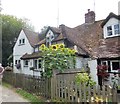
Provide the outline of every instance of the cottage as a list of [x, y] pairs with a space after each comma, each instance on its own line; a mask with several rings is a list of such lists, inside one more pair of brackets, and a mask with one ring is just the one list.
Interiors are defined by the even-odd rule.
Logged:
[[[110, 13], [107, 18], [103, 20], [95, 21], [95, 15], [94, 11], [87, 10], [89, 11], [85, 15], [85, 23], [73, 28], [68, 27], [64, 25], [60, 25], [58, 28], [52, 27], [49, 26], [45, 32], [43, 33], [38, 34], [25, 29], [21, 30], [17, 41], [14, 47], [13, 53], [14, 59], [14, 72], [17, 73], [22, 73], [34, 75], [40, 75], [40, 74], [43, 70], [41, 67], [41, 60], [39, 60], [40, 54], [39, 46], [44, 43], [47, 47], [53, 44], [57, 44], [61, 43], [65, 44], [66, 47], [74, 49], [77, 51], [76, 56], [76, 69], [79, 70], [83, 67], [89, 66], [90, 68], [91, 74], [93, 79], [97, 82], [97, 72], [96, 68], [99, 63], [107, 63], [105, 64], [109, 66], [107, 71], [118, 71], [116, 70], [120, 68], [120, 46], [119, 42], [120, 36], [120, 16], [113, 14], [115, 13]], [[36, 70], [29, 70], [33, 68]]]

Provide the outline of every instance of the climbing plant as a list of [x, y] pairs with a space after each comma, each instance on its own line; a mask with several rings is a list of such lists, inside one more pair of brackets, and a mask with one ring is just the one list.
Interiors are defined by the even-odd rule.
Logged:
[[39, 59], [43, 60], [42, 68], [44, 69], [43, 76], [47, 77], [49, 77], [47, 78], [52, 77], [53, 73], [53, 70], [58, 70], [60, 72], [64, 72], [64, 70], [70, 68], [74, 68], [75, 66], [75, 50], [67, 48], [65, 48], [64, 44], [60, 44], [52, 45], [48, 47], [47, 47], [43, 44], [42, 44], [39, 49], [42, 53], [42, 57]]

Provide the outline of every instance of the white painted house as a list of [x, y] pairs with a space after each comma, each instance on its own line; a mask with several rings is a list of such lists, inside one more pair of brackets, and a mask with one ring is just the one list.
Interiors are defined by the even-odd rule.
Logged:
[[[22, 29], [20, 33], [16, 43], [13, 49], [13, 63], [14, 67], [13, 65], [14, 71], [16, 73], [21, 73], [33, 75], [33, 71], [30, 70], [30, 67], [33, 67], [34, 61], [35, 60], [21, 60], [21, 57], [26, 54], [32, 54], [34, 51], [34, 44], [36, 44], [39, 40], [38, 34], [33, 32], [26, 29]], [[16, 66], [18, 65], [19, 66], [20, 64], [20, 67], [17, 68]]]

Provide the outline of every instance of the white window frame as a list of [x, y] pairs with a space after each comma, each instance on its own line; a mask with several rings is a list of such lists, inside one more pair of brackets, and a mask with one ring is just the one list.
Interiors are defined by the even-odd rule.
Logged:
[[108, 61], [102, 61], [101, 64], [103, 64], [105, 62], [108, 67]]
[[[25, 43], [25, 38], [21, 38], [23, 39], [19, 39], [19, 45], [24, 45]], [[23, 41], [24, 39], [24, 43]]]
[[118, 72], [118, 70], [113, 70], [112, 63], [113, 62], [119, 62], [119, 67], [120, 65], [120, 60], [114, 60], [110, 61], [111, 72]]
[[[115, 23], [114, 28], [114, 34], [116, 35], [120, 34], [120, 24], [116, 24]], [[116, 29], [119, 33], [116, 34], [115, 31]], [[118, 28], [115, 29], [115, 26], [117, 26], [118, 25]]]
[[[24, 60], [24, 67], [28, 67], [29, 63], [29, 61], [27, 60]], [[26, 66], [26, 61], [27, 61], [27, 65]]]
[[[120, 34], [119, 32], [119, 34], [115, 34], [115, 30], [118, 30], [120, 33], [120, 24], [118, 23], [116, 24], [107, 26], [106, 29], [106, 38], [110, 37], [119, 36]], [[119, 25], [119, 29], [115, 29], [115, 25]], [[108, 27], [111, 26], [112, 30], [110, 30], [108, 31]], [[108, 35], [108, 32], [113, 32], [112, 33], [112, 35]]]
[[46, 35], [46, 45], [50, 46], [52, 41], [52, 39], [53, 41], [55, 37], [54, 33], [53, 35], [51, 31], [47, 33], [49, 34]]
[[[42, 63], [41, 63], [41, 68], [39, 68], [39, 59], [35, 59], [33, 60], [33, 66], [36, 70], [39, 70], [42, 69]], [[35, 60], [37, 60], [37, 63], [36, 63], [37, 64], [37, 67], [35, 67]], [[41, 61], [41, 62], [43, 62]]]

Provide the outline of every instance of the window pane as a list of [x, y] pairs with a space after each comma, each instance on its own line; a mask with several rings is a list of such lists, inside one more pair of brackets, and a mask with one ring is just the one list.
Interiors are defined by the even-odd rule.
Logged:
[[119, 29], [119, 24], [115, 25], [114, 24], [114, 29]]
[[120, 62], [112, 62], [112, 66], [113, 70], [116, 70], [120, 68], [119, 63]]
[[112, 31], [110, 31], [109, 33], [108, 31], [108, 36], [111, 36], [112, 35]]
[[120, 31], [119, 24], [115, 24], [117, 25], [114, 25], [114, 33], [116, 34], [120, 34]]
[[22, 40], [23, 44], [25, 43], [25, 39]]
[[15, 64], [17, 64], [17, 60], [15, 60]]
[[18, 60], [18, 63], [20, 63], [20, 60]]
[[107, 28], [108, 32], [110, 30], [112, 30], [112, 26], [108, 26]]
[[107, 29], [107, 35], [109, 36], [113, 35], [112, 32], [112, 26], [108, 26]]
[[115, 34], [120, 34], [120, 30], [114, 30], [115, 32]]
[[34, 68], [37, 69], [37, 60], [34, 60]]
[[28, 60], [25, 60], [24, 62], [24, 66], [28, 66]]
[[38, 67], [39, 68], [41, 68], [41, 60], [39, 60]]
[[19, 44], [21, 44], [21, 38], [19, 41]]

